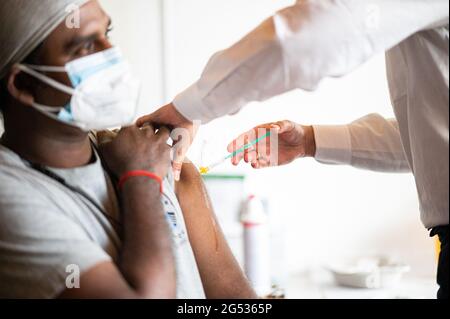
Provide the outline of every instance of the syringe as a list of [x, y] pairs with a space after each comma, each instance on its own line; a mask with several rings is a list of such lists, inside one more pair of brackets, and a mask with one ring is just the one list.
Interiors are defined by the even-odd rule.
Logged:
[[225, 157], [207, 166], [201, 166], [199, 169], [200, 174], [204, 175], [207, 174], [213, 169], [217, 167], [228, 160], [243, 152], [257, 144], [261, 141], [269, 137], [270, 137], [271, 133], [270, 131], [264, 135], [245, 145], [239, 149], [231, 153]]

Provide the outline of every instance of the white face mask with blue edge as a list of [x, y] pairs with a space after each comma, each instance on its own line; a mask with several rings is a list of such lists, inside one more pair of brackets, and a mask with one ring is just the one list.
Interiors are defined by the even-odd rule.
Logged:
[[[72, 96], [69, 104], [63, 107], [52, 107], [33, 102], [32, 106], [39, 111], [57, 120], [69, 125], [77, 127], [85, 131], [98, 130], [124, 126], [132, 124], [138, 115], [138, 107], [140, 88], [140, 83], [132, 76], [129, 65], [124, 59], [120, 51], [117, 46], [67, 63], [64, 67], [54, 66], [42, 66], [23, 64], [16, 65], [20, 70], [34, 77], [56, 89]], [[39, 72], [66, 72], [73, 86], [69, 87]]]

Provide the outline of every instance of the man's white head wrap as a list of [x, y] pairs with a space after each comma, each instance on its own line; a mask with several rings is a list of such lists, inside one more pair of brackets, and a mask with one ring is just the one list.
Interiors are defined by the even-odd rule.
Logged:
[[0, 80], [4, 77], [11, 66], [23, 60], [48, 37], [51, 32], [70, 15], [75, 6], [79, 7], [90, 0], [0, 0]]

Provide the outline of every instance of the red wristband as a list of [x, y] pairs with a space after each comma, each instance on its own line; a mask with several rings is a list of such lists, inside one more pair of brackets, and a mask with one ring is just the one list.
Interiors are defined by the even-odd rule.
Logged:
[[147, 177], [154, 180], [158, 182], [160, 186], [160, 193], [163, 193], [163, 182], [162, 178], [155, 174], [147, 171], [139, 170], [135, 170], [137, 171], [130, 171], [124, 174], [120, 179], [118, 183], [118, 189], [122, 189], [124, 184], [131, 178], [134, 177]]

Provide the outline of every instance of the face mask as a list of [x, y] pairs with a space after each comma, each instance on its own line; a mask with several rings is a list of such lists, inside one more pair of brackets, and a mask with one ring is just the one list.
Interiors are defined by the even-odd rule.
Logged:
[[[34, 77], [56, 89], [72, 96], [69, 104], [64, 107], [56, 108], [36, 103], [32, 105], [35, 109], [63, 123], [77, 127], [85, 131], [105, 129], [124, 126], [132, 124], [138, 115], [138, 102], [140, 87], [139, 82], [132, 77], [128, 63], [124, 60], [119, 48], [111, 48], [70, 62], [63, 67], [47, 66], [37, 66], [21, 64], [17, 65], [20, 70]], [[73, 86], [69, 87], [39, 72], [66, 72]]]

